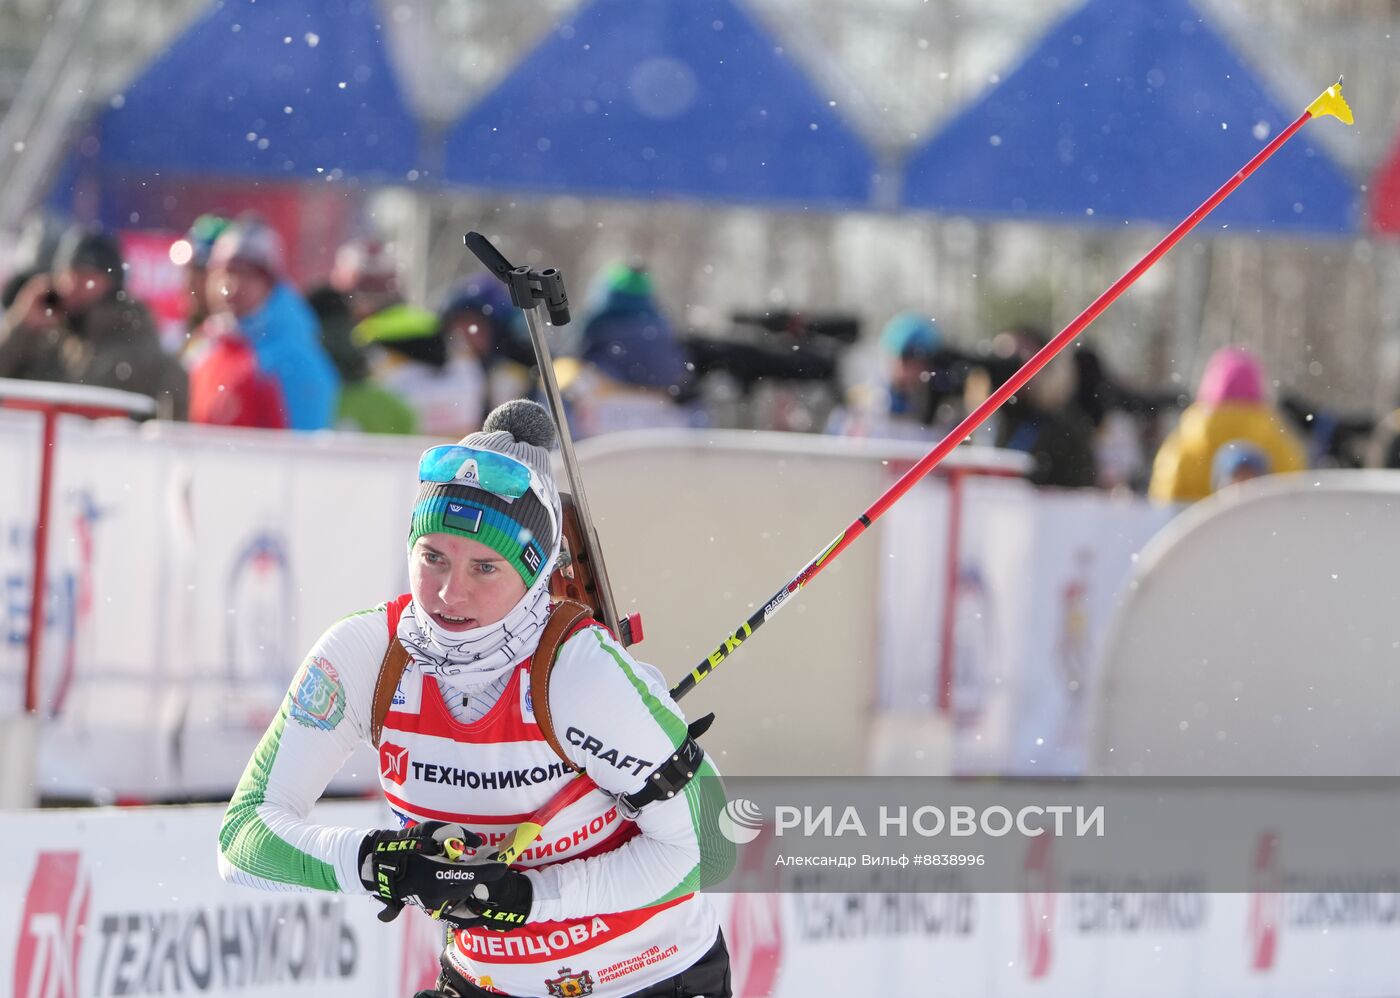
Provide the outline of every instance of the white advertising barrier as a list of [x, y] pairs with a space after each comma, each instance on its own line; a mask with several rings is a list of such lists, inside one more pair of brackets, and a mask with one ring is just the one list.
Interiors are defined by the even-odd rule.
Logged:
[[1124, 775], [1394, 775], [1400, 755], [1396, 667], [1400, 662], [1400, 473], [1356, 471], [1274, 476], [1245, 483], [1191, 507], [1145, 549], [1107, 645], [1092, 770]]
[[[0, 834], [11, 870], [0, 893], [0, 988], [17, 998], [96, 998], [119, 995], [257, 995], [263, 998], [317, 994], [406, 997], [433, 980], [440, 936], [429, 919], [411, 909], [390, 926], [377, 920], [378, 905], [368, 897], [296, 892], [266, 892], [222, 883], [215, 864], [222, 808], [208, 807], [0, 813]], [[388, 824], [388, 810], [369, 801], [319, 804], [319, 820], [359, 826]]]
[[[275, 709], [305, 650], [334, 620], [405, 590], [403, 539], [415, 484], [411, 472], [421, 441], [334, 436], [323, 439], [162, 424], [97, 423], [66, 417], [60, 419], [54, 483], [40, 695], [39, 788], [46, 796], [126, 796], [149, 799], [228, 793]], [[23, 686], [32, 572], [28, 550], [7, 545], [7, 621], [16, 639], [5, 643], [0, 669], [7, 691]], [[376, 773], [373, 754], [367, 749], [353, 758], [335, 786], [346, 789], [370, 786]], [[12, 534], [33, 537], [33, 503], [12, 507], [2, 494]], [[23, 440], [16, 440], [14, 456], [24, 468]]]
[[[1143, 500], [1089, 491], [1038, 490], [1020, 479], [970, 477], [963, 479], [953, 600], [947, 600], [949, 490], [916, 489], [887, 514], [882, 542], [882, 599], [876, 615], [881, 622], [879, 708], [890, 715], [938, 704], [940, 668], [951, 678], [952, 766], [957, 773], [1059, 776], [1083, 772], [1089, 737], [1090, 700], [1098, 661], [1115, 605], [1124, 592], [1137, 553], [1175, 511]], [[875, 762], [880, 772], [942, 772], [938, 758], [900, 759], [892, 749]], [[944, 609], [951, 604], [954, 620], [944, 641]], [[913, 741], [907, 751], [923, 752]]]
[[[0, 809], [28, 805], [33, 799], [32, 782], [36, 766], [38, 727], [35, 717], [23, 713], [26, 702], [25, 667], [30, 620], [35, 515], [39, 490], [42, 417], [36, 413], [9, 412], [0, 421]], [[52, 574], [47, 584], [56, 603], [63, 581], [55, 586]]]
[[[812, 995], [864, 994], [914, 998], [937, 996], [1193, 997], [1323, 996], [1389, 998], [1400, 992], [1400, 963], [1393, 956], [1400, 939], [1400, 894], [1338, 889], [1338, 882], [1316, 882], [1317, 890], [1281, 892], [1280, 884], [1293, 882], [1265, 828], [1282, 803], [1261, 792], [1258, 822], [1240, 824], [1227, 839], [1196, 850], [1194, 856], [1224, 856], [1245, 873], [1251, 889], [1234, 894], [1181, 889], [1181, 885], [1206, 882], [1193, 857], [1156, 892], [1123, 889], [1143, 881], [1132, 872], [1085, 878], [1067, 873], [1062, 841], [1047, 837], [1028, 840], [1020, 861], [1021, 891], [995, 894], [950, 890], [935, 894], [740, 894], [716, 896], [733, 962], [735, 998], [807, 998]], [[746, 852], [751, 885], [772, 884], [773, 874]], [[1242, 808], [1254, 803], [1247, 792], [1238, 795]]]
[[[384, 446], [371, 438], [341, 436], [321, 442], [268, 433], [214, 447], [206, 434], [172, 428], [162, 438], [166, 557], [158, 566], [163, 601], [171, 608], [164, 659], [181, 699], [172, 705], [170, 756], [178, 784], [196, 793], [226, 792], [233, 761], [244, 760], [279, 702], [300, 659], [326, 628], [348, 613], [373, 606], [407, 589], [405, 548], [408, 515], [417, 485], [413, 472], [422, 442], [400, 440]], [[343, 773], [343, 787], [372, 785], [378, 769], [373, 754], [364, 748]]]
[[[1079, 490], [1042, 492], [1033, 503], [1002, 502], [991, 507], [981, 533], [973, 536], [981, 544], [991, 591], [1007, 594], [1000, 621], [1007, 654], [1003, 662], [1015, 670], [993, 690], [1011, 699], [1010, 727], [997, 732], [1009, 748], [1006, 757], [991, 772], [1020, 776], [1080, 775], [1086, 766], [1092, 718], [1091, 696], [1114, 608], [1123, 597], [1137, 554], [1174, 514], [1175, 510], [1134, 497]], [[990, 732], [978, 743], [976, 720], [966, 728], [968, 753], [976, 759], [974, 745], [997, 742]]]
[[[713, 894], [732, 956], [737, 998], [799, 998], [838, 993], [918, 997], [930, 996], [1264, 996], [1379, 998], [1400, 993], [1400, 899], [1395, 894], [1271, 893], [1266, 869], [1258, 891], [1237, 894], [1074, 892], [1059, 877], [1053, 840], [1041, 838], [1026, 847], [1023, 894]], [[411, 909], [390, 925], [379, 922], [371, 898], [318, 893], [266, 892], [225, 884], [217, 875], [216, 854], [221, 807], [201, 807], [0, 813], [0, 834], [12, 872], [0, 890], [0, 985], [17, 998], [91, 998], [172, 994], [288, 996], [312, 993], [361, 998], [407, 997], [433, 980], [442, 937], [431, 921]], [[366, 802], [322, 802], [317, 820], [363, 827], [389, 821], [381, 804]]]
[[[41, 418], [37, 413], [3, 412], [0, 416], [0, 601], [0, 697], [0, 716], [12, 716], [22, 710], [24, 702], [24, 664], [29, 629], [35, 513], [38, 496]], [[50, 594], [55, 603], [69, 587], [61, 572], [50, 575]]]

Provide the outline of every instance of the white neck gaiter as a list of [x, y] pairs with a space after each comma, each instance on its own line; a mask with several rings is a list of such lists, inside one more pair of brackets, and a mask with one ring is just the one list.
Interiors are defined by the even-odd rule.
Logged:
[[417, 613], [416, 601], [411, 600], [403, 610], [396, 635], [420, 670], [468, 694], [491, 685], [532, 654], [549, 614], [549, 575], [547, 571], [541, 574], [535, 585], [503, 619], [492, 624], [457, 632], [444, 630], [427, 615]]

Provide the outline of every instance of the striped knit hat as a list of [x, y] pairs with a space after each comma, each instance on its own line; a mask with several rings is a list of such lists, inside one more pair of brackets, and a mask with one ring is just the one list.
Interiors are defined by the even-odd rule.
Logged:
[[464, 437], [459, 444], [483, 450], [490, 450], [513, 457], [533, 469], [549, 503], [543, 502], [533, 488], [520, 498], [510, 499], [462, 482], [421, 483], [413, 512], [408, 542], [410, 549], [419, 537], [432, 533], [449, 533], [478, 541], [496, 551], [520, 574], [528, 590], [553, 563], [559, 546], [560, 500], [550, 465], [550, 451], [555, 439], [555, 428], [547, 411], [535, 402], [519, 399], [503, 403], [488, 416], [481, 431]]

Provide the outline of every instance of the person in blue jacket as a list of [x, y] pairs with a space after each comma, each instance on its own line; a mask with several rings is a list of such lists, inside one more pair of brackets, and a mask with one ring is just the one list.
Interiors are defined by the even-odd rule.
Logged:
[[325, 429], [334, 425], [339, 393], [339, 378], [321, 343], [317, 318], [298, 292], [285, 277], [284, 257], [280, 238], [273, 229], [255, 218], [242, 218], [217, 237], [210, 255], [208, 299], [212, 310], [230, 313], [254, 351], [260, 368], [280, 384], [290, 429], [299, 430]]

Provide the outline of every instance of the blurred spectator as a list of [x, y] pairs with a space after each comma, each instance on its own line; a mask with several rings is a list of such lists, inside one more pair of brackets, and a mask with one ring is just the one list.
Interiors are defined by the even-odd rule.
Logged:
[[483, 272], [469, 276], [454, 286], [445, 297], [439, 313], [450, 356], [467, 356], [475, 359], [484, 370], [487, 388], [486, 411], [508, 400], [530, 395], [534, 385], [535, 354], [528, 337], [523, 314], [515, 308], [505, 287], [491, 275]]
[[188, 302], [186, 323], [187, 335], [186, 347], [211, 313], [208, 298], [208, 264], [214, 243], [231, 223], [229, 219], [207, 213], [198, 217], [192, 224], [186, 234], [171, 247], [171, 260], [184, 269]]
[[1086, 416], [1094, 427], [1099, 427], [1107, 415], [1117, 404], [1118, 391], [1108, 374], [1099, 355], [1092, 347], [1076, 342], [1069, 351], [1077, 372], [1075, 396], [1075, 403], [1082, 414]]
[[[996, 333], [976, 357], [964, 385], [964, 403], [969, 411], [984, 403], [993, 391], [1001, 387], [1036, 351], [1044, 339], [1038, 332], [1030, 327], [1012, 327]], [[1019, 422], [1023, 398], [1013, 395], [967, 438], [970, 443], [977, 446], [998, 447]]]
[[334, 423], [339, 387], [335, 370], [321, 346], [315, 315], [296, 291], [285, 279], [281, 242], [275, 231], [261, 222], [250, 218], [234, 222], [216, 240], [210, 253], [208, 297], [216, 319], [222, 314], [230, 315], [256, 357], [258, 369], [277, 383], [289, 428], [300, 430], [325, 429]]
[[1269, 458], [1260, 448], [1246, 440], [1233, 440], [1225, 443], [1216, 451], [1212, 464], [1212, 491], [1218, 491], [1228, 486], [1269, 474], [1271, 469]]
[[1304, 442], [1306, 463], [1309, 468], [1359, 468], [1368, 466], [1378, 429], [1377, 421], [1363, 411], [1352, 411], [1327, 405], [1318, 405], [1292, 394], [1280, 396], [1278, 407], [1288, 425]]
[[[1034, 461], [1028, 479], [1035, 485], [1073, 488], [1094, 486], [1097, 482], [1093, 422], [1077, 407], [1078, 371], [1072, 355], [1060, 354], [1043, 367], [1003, 408], [996, 432], [996, 446], [1028, 453]], [[1028, 326], [1005, 331], [993, 340], [998, 359], [1009, 362], [993, 379], [1000, 386], [1049, 341], [1043, 333]]]
[[1129, 489], [1140, 492], [1144, 490], [1147, 479], [1147, 453], [1142, 441], [1143, 429], [1137, 418], [1121, 408], [1105, 410], [1102, 420], [1094, 434], [1093, 448], [1098, 486], [1105, 489]]
[[[417, 432], [431, 436], [460, 437], [478, 429], [485, 415], [485, 380], [480, 362], [465, 351], [452, 356], [438, 315], [403, 301], [392, 247], [371, 238], [351, 241], [338, 249], [330, 286], [343, 296], [353, 324], [352, 344], [365, 349], [372, 383], [402, 399], [414, 412]], [[331, 310], [327, 299], [322, 308]]]
[[0, 290], [0, 311], [8, 311], [14, 303], [20, 291], [33, 277], [51, 272], [55, 250], [66, 228], [50, 216], [41, 213], [32, 215], [26, 219], [17, 235], [10, 262], [13, 269]]
[[223, 309], [212, 315], [209, 300], [209, 265], [214, 245], [231, 224], [228, 219], [207, 215], [198, 218], [182, 241], [172, 246], [172, 258], [187, 256], [187, 289], [190, 295], [190, 334], [184, 353], [191, 370], [190, 421], [204, 424], [269, 429], [288, 429], [288, 417], [280, 382], [261, 366], [251, 342], [243, 335], [232, 312]]
[[419, 433], [443, 437], [461, 437], [478, 429], [484, 417], [485, 382], [481, 369], [474, 359], [450, 356], [436, 314], [404, 303], [380, 310], [357, 324], [354, 329], [355, 341], [370, 348], [368, 354], [374, 382], [402, 398], [416, 413]]
[[0, 337], [0, 377], [56, 382], [70, 382], [68, 366], [65, 362], [63, 348], [67, 333], [58, 294], [48, 272], [28, 273], [21, 286], [16, 289], [6, 311]]
[[657, 306], [650, 276], [640, 264], [620, 264], [607, 268], [595, 282], [590, 298], [595, 302], [584, 321], [577, 364], [566, 359], [559, 367], [578, 421], [577, 436], [584, 437], [631, 429], [692, 426], [696, 419], [676, 401], [690, 382], [685, 355], [670, 323]]
[[354, 324], [384, 309], [402, 303], [397, 268], [391, 247], [378, 239], [356, 239], [343, 244], [337, 251], [330, 277], [330, 286], [344, 296]]
[[1367, 442], [1365, 453], [1365, 467], [1391, 469], [1400, 468], [1400, 407], [1379, 419]]
[[1076, 406], [1093, 427], [1094, 437], [1093, 447], [1098, 487], [1107, 489], [1143, 488], [1146, 481], [1146, 456], [1142, 441], [1142, 428], [1137, 419], [1127, 411], [1129, 400], [1106, 370], [1098, 354], [1092, 347], [1076, 344], [1070, 353], [1077, 371]]
[[[926, 425], [938, 407], [932, 383], [942, 342], [941, 332], [934, 320], [913, 312], [903, 312], [889, 320], [879, 336], [880, 372], [872, 379], [852, 387], [847, 393], [847, 404], [833, 412], [827, 426], [828, 432], [849, 436], [923, 440], [936, 438], [943, 428]], [[932, 421], [942, 423], [935, 415]]]
[[1179, 424], [1164, 441], [1155, 458], [1149, 492], [1152, 497], [1164, 501], [1196, 501], [1211, 493], [1213, 465], [1216, 453], [1225, 443], [1250, 444], [1266, 456], [1270, 472], [1278, 473], [1302, 470], [1306, 465], [1302, 445], [1285, 426], [1281, 415], [1265, 402], [1262, 365], [1251, 353], [1241, 347], [1227, 347], [1216, 352], [1208, 362], [1194, 403], [1183, 412]]
[[288, 429], [287, 413], [279, 381], [260, 366], [254, 347], [239, 331], [231, 316], [225, 313], [207, 318], [200, 328], [197, 341], [187, 354], [193, 364], [190, 376], [190, 421], [204, 424], [271, 429]]
[[416, 413], [399, 395], [371, 381], [368, 358], [353, 338], [353, 323], [347, 298], [328, 285], [311, 292], [307, 300], [321, 325], [321, 344], [335, 366], [341, 380], [341, 390], [336, 423], [337, 429], [374, 433], [413, 434], [418, 428]]
[[888, 378], [884, 411], [891, 418], [922, 421], [921, 416], [929, 410], [930, 372], [933, 360], [942, 344], [942, 334], [934, 320], [913, 312], [904, 312], [893, 317], [881, 331], [880, 342], [884, 355], [888, 358], [887, 369]]
[[157, 402], [157, 414], [163, 418], [185, 418], [188, 382], [181, 364], [162, 350], [152, 316], [145, 307], [124, 295], [124, 264], [116, 241], [101, 232], [74, 228], [65, 233], [54, 254], [51, 273], [34, 273], [15, 293], [0, 332], [0, 377], [26, 378], [113, 388], [148, 395]]

